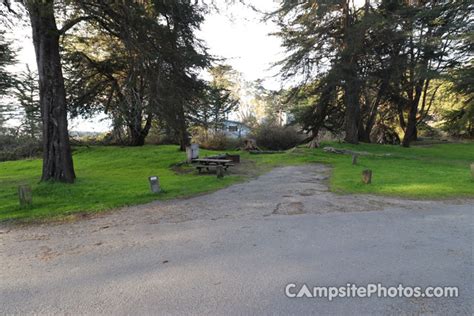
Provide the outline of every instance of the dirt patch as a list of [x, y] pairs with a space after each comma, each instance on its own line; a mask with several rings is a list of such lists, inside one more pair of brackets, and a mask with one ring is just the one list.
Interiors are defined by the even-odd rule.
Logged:
[[300, 196], [310, 196], [315, 195], [318, 191], [313, 189], [309, 189], [307, 190], [306, 190], [302, 192], [299, 193]]
[[175, 174], [189, 174], [194, 172], [195, 170], [195, 168], [188, 164], [176, 164], [178, 165], [174, 165], [169, 168], [175, 172]]
[[41, 249], [40, 250], [37, 256], [38, 259], [44, 261], [48, 261], [53, 259], [60, 255], [47, 246], [43, 246], [39, 248]]
[[303, 214], [305, 213], [304, 208], [304, 204], [301, 202], [291, 202], [287, 203], [278, 203], [272, 214], [287, 215], [294, 215]]

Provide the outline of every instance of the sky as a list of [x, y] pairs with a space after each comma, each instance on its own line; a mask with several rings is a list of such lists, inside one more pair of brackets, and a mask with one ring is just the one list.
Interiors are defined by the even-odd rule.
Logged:
[[[239, 3], [226, 8], [224, 7], [220, 12], [207, 16], [201, 30], [197, 35], [206, 41], [208, 45], [210, 53], [217, 56], [221, 56], [226, 58], [226, 62], [242, 73], [247, 80], [264, 79], [264, 84], [267, 89], [279, 89], [280, 85], [279, 81], [274, 76], [276, 73], [274, 69], [270, 69], [272, 64], [282, 58], [282, 49], [280, 45], [280, 39], [269, 34], [278, 30], [276, 25], [270, 21], [263, 22], [261, 14]], [[271, 11], [277, 9], [277, 3], [273, 0], [261, 0], [257, 2], [259, 10]]]
[[[245, 80], [252, 81], [258, 79], [263, 79], [263, 85], [268, 89], [278, 90], [281, 85], [276, 75], [276, 70], [270, 66], [283, 57], [283, 52], [278, 38], [269, 34], [277, 30], [277, 26], [270, 21], [263, 22], [261, 14], [237, 2], [236, 4], [219, 7], [218, 11], [207, 15], [203, 25], [196, 35], [207, 43], [209, 53], [219, 58], [223, 58], [225, 63], [229, 64], [236, 70], [240, 72]], [[17, 56], [19, 62], [14, 71], [22, 71], [27, 63], [31, 69], [36, 69], [35, 57], [31, 37], [31, 30], [27, 26], [15, 28], [15, 32], [12, 37], [20, 49]], [[104, 132], [110, 128], [108, 120], [104, 120], [106, 116], [99, 116], [92, 120], [76, 119], [70, 122], [69, 129], [75, 131], [85, 131]], [[258, 9], [264, 11], [271, 11], [277, 8], [277, 0], [260, 0], [254, 2]]]

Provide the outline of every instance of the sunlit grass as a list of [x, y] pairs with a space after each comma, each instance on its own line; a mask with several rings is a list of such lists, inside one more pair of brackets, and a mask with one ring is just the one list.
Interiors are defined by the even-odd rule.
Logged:
[[[470, 164], [474, 159], [474, 144], [447, 144], [406, 148], [397, 146], [368, 144], [354, 145], [330, 143], [322, 145], [349, 149], [370, 154], [359, 156], [357, 165], [352, 165], [352, 160], [350, 155], [326, 153], [319, 149], [313, 150], [302, 148], [295, 153], [281, 156], [271, 155], [257, 159], [266, 164], [278, 164], [316, 162], [326, 163], [334, 166], [330, 184], [332, 191], [342, 193], [366, 193], [418, 198], [474, 197], [474, 183], [470, 171]], [[372, 184], [368, 185], [362, 184], [361, 175], [363, 169], [371, 169], [373, 173]]]
[[[177, 197], [188, 196], [217, 189], [240, 180], [239, 176], [228, 176], [223, 179], [216, 179], [215, 175], [177, 174], [170, 168], [173, 164], [185, 160], [185, 154], [178, 151], [177, 146], [146, 146], [141, 148], [121, 147], [104, 147], [82, 148], [74, 154], [75, 169], [78, 176], [76, 184], [44, 183], [38, 183], [41, 170], [41, 160], [26, 160], [0, 163], [0, 220], [13, 219], [32, 219], [61, 217], [79, 211], [96, 212], [120, 206], [144, 203], [157, 199], [169, 199]], [[18, 205], [17, 192], [17, 184], [26, 183], [31, 184], [33, 191], [33, 208], [29, 210], [20, 210]], [[159, 176], [161, 185], [164, 191], [158, 195], [151, 194], [147, 178], [153, 175]]]

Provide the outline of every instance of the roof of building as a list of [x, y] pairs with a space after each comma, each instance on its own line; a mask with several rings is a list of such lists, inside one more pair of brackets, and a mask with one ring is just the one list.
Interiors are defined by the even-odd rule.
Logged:
[[232, 120], [224, 120], [224, 123], [229, 123], [239, 125], [241, 125], [249, 128], [250, 127], [245, 124], [241, 122]]

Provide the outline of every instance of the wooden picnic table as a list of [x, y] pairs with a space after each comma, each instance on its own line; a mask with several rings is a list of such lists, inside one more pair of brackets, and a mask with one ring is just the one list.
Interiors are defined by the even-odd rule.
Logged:
[[191, 161], [208, 165], [215, 164], [219, 165], [224, 165], [228, 164], [232, 162], [232, 160], [222, 159], [213, 159], [204, 158], [200, 159], [194, 159]]
[[193, 159], [192, 161], [193, 163], [197, 163], [196, 168], [200, 174], [202, 169], [206, 168], [208, 172], [210, 168], [220, 166], [222, 166], [226, 171], [228, 167], [235, 165], [233, 163], [232, 165], [232, 160], [222, 159], [209, 159], [204, 158], [200, 159]]

